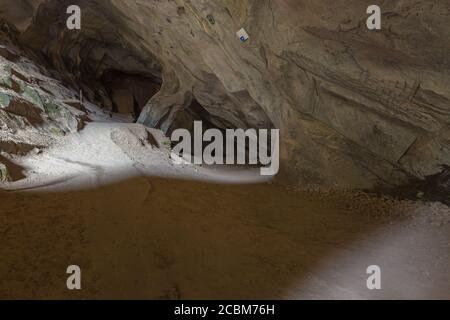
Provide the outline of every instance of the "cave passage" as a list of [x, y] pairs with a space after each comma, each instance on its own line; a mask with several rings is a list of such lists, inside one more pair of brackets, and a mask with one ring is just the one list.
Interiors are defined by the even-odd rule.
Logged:
[[[104, 91], [97, 92], [95, 98], [95, 102], [103, 108], [112, 112], [132, 116], [135, 122], [140, 114], [143, 108], [149, 101], [161, 88], [161, 83], [160, 79], [155, 79], [154, 77], [137, 74], [132, 74], [117, 70], [107, 69], [103, 74], [101, 78], [99, 87], [103, 87]], [[105, 95], [100, 93], [104, 92], [108, 93]]]

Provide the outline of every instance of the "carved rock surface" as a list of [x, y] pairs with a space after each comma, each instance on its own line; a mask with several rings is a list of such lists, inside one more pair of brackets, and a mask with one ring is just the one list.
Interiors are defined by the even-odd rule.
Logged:
[[[366, 9], [373, 1], [359, 0], [335, 1], [317, 0], [140, 0], [20, 1], [13, 11], [10, 6], [18, 0], [0, 0], [0, 14], [21, 30], [20, 43], [44, 56], [75, 85], [83, 86], [94, 79], [100, 79], [106, 70], [112, 69], [131, 74], [139, 74], [162, 82], [161, 90], [147, 103], [139, 118], [140, 122], [169, 132], [178, 127], [188, 127], [193, 119], [201, 119], [219, 128], [237, 127], [281, 128], [282, 171], [294, 184], [344, 188], [367, 188], [404, 183], [412, 177], [421, 178], [438, 173], [442, 165], [450, 163], [450, 3], [446, 0], [420, 0], [384, 1], [382, 6], [382, 31], [369, 31], [366, 27]], [[68, 31], [65, 26], [66, 9], [69, 4], [78, 4], [82, 10], [82, 30]], [[251, 38], [242, 43], [235, 34], [243, 27]]]

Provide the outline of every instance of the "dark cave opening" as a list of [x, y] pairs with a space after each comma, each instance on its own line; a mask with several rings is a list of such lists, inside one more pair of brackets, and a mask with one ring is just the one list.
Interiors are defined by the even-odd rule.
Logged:
[[127, 73], [119, 70], [107, 69], [103, 73], [99, 81], [103, 89], [98, 89], [95, 96], [96, 102], [104, 108], [112, 112], [131, 116], [136, 121], [144, 107], [148, 102], [161, 88], [161, 80], [153, 76], [134, 73]]

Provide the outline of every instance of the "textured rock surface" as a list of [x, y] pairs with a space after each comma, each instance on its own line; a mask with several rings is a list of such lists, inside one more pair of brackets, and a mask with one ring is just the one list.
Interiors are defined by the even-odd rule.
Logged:
[[1, 163], [0, 164], [0, 183], [3, 183], [7, 181], [8, 179], [8, 171], [6, 167], [7, 166]]
[[[367, 7], [373, 1], [285, 0], [132, 0], [46, 1], [39, 6], [40, 1], [21, 1], [12, 14], [3, 9], [18, 1], [0, 0], [0, 12], [21, 30], [21, 43], [46, 56], [60, 72], [66, 75], [73, 85], [86, 86], [93, 79], [100, 79], [106, 70], [112, 69], [162, 80], [162, 88], [146, 106], [140, 117], [142, 123], [169, 131], [177, 127], [188, 126], [192, 119], [200, 118], [218, 127], [276, 127], [281, 129], [282, 169], [295, 183], [331, 187], [351, 187], [368, 188], [381, 185], [400, 184], [412, 177], [422, 178], [440, 171], [441, 165], [450, 163], [450, 6], [446, 0], [422, 0], [382, 1], [383, 29], [379, 32], [368, 31], [365, 25]], [[83, 18], [81, 31], [68, 31], [65, 26], [67, 4], [81, 5]], [[235, 33], [243, 26], [249, 34], [250, 40], [241, 44]], [[102, 95], [99, 88], [87, 94], [93, 99]]]
[[24, 178], [23, 169], [15, 163], [15, 157], [26, 155], [33, 151], [38, 153], [40, 148], [47, 146], [57, 137], [69, 133], [76, 132], [84, 126], [84, 122], [88, 120], [85, 112], [72, 106], [77, 98], [74, 92], [66, 88], [61, 82], [56, 80], [42, 67], [24, 57], [25, 54], [15, 41], [16, 32], [11, 26], [0, 22], [0, 172], [0, 183], [7, 181], [15, 181]]
[[22, 179], [25, 178], [24, 172], [24, 168], [16, 164], [0, 154], [0, 183], [8, 182], [13, 181], [17, 181]]

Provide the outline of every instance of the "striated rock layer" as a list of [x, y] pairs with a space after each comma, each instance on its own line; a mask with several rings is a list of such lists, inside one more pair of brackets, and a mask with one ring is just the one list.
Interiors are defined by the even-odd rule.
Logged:
[[[90, 99], [111, 108], [121, 99], [134, 102], [134, 112], [141, 112], [139, 121], [149, 126], [160, 128], [169, 133], [177, 127], [190, 127], [193, 119], [201, 119], [218, 128], [280, 128], [282, 165], [283, 174], [296, 184], [329, 187], [369, 188], [402, 184], [412, 178], [421, 178], [438, 173], [443, 165], [450, 163], [450, 3], [445, 0], [420, 0], [382, 1], [382, 31], [369, 31], [366, 27], [366, 9], [373, 1], [357, 0], [336, 1], [320, 0], [90, 0], [70, 1], [60, 0], [34, 1], [0, 0], [0, 15], [20, 29], [20, 43], [43, 56], [74, 86], [84, 89]], [[119, 94], [105, 82], [105, 75], [120, 71], [134, 82], [136, 76], [147, 78], [150, 95], [146, 98], [142, 90]], [[69, 4], [79, 4], [82, 10], [82, 29], [71, 31], [65, 27], [66, 9]], [[251, 39], [242, 43], [235, 34], [240, 28], [245, 28]], [[158, 90], [145, 106], [137, 101], [147, 99]]]
[[32, 152], [40, 153], [42, 148], [46, 147], [59, 137], [81, 130], [89, 119], [76, 93], [64, 86], [62, 82], [57, 80], [42, 66], [25, 57], [23, 50], [18, 44], [16, 39], [17, 33], [14, 27], [0, 20], [0, 183], [19, 180], [25, 177], [23, 168], [15, 163], [14, 158], [24, 156]]

